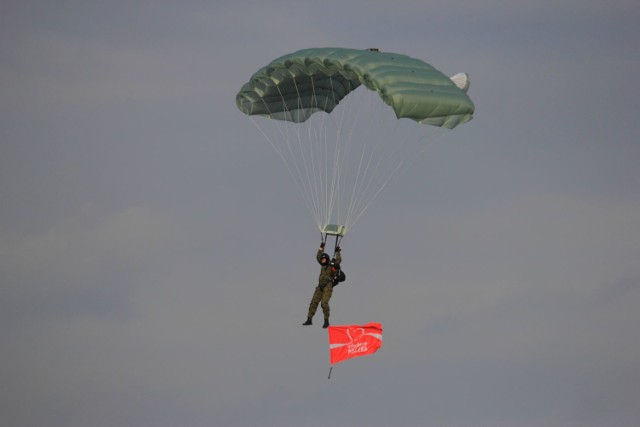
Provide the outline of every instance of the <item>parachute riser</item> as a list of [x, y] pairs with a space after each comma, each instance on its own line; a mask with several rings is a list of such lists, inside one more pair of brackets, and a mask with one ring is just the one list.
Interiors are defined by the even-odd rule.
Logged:
[[[340, 244], [342, 240], [343, 236], [339, 236], [337, 235], [335, 236], [334, 251], [334, 257]], [[322, 238], [322, 242], [325, 243], [328, 241], [328, 234], [321, 234]]]
[[327, 242], [330, 236], [335, 236], [334, 251], [334, 257], [346, 231], [346, 227], [339, 225], [327, 224], [321, 232], [322, 239], [323, 245]]

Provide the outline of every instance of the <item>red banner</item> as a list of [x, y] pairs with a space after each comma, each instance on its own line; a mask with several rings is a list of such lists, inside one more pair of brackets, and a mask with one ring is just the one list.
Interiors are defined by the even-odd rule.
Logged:
[[369, 323], [365, 325], [331, 326], [328, 327], [328, 332], [330, 348], [330, 362], [332, 365], [354, 357], [364, 356], [375, 353], [382, 345], [382, 325], [379, 323]]

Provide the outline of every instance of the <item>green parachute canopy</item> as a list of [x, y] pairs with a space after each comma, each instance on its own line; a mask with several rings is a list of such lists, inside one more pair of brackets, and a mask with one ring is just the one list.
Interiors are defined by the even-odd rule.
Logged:
[[423, 61], [401, 54], [378, 51], [374, 49], [314, 48], [302, 50], [279, 57], [254, 73], [236, 95], [236, 105], [258, 129], [282, 160], [322, 234], [336, 236], [336, 242], [345, 235], [370, 207], [400, 170], [417, 159], [438, 136], [473, 118], [474, 104], [467, 95], [469, 80], [465, 72], [449, 77]]
[[468, 79], [462, 83], [453, 80], [423, 61], [397, 53], [341, 48], [313, 48], [298, 51], [278, 58], [256, 72], [237, 94], [236, 101], [238, 108], [247, 115], [256, 115], [298, 123], [306, 121], [313, 113], [320, 111], [331, 112], [344, 97], [363, 84], [367, 89], [377, 92], [381, 99], [393, 109], [397, 118], [408, 118], [420, 123], [451, 129], [472, 119], [474, 111], [474, 104], [467, 95]]

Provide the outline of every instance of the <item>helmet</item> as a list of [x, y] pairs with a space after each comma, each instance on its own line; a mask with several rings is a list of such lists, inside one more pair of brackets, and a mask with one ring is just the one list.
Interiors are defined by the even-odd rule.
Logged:
[[334, 258], [330, 263], [331, 267], [336, 270], [340, 270], [340, 265]]
[[330, 258], [328, 254], [324, 253], [323, 253], [320, 258], [320, 261], [322, 265], [325, 265], [330, 262]]

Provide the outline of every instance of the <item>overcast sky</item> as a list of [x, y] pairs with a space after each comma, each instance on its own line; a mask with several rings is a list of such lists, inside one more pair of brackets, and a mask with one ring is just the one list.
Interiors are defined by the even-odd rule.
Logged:
[[[640, 416], [640, 96], [636, 83], [640, 69], [640, 4], [635, 0], [277, 1], [6, 1], [0, 8], [0, 424], [13, 427], [391, 426], [521, 427], [637, 427]], [[330, 380], [327, 335], [318, 314], [313, 326], [301, 327], [319, 270], [314, 257], [320, 238], [316, 225], [274, 151], [235, 105], [235, 94], [253, 72], [276, 57], [305, 47], [378, 48], [423, 59], [449, 75], [465, 70], [470, 76], [476, 118], [451, 132], [397, 177], [342, 243], [347, 282], [334, 291], [331, 320], [333, 324], [383, 323], [385, 345], [375, 354], [336, 365]]]

